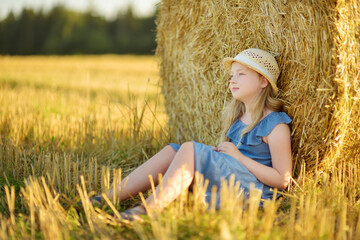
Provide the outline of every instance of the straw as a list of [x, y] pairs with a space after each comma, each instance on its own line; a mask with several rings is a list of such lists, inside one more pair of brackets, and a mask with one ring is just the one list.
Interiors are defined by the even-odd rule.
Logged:
[[185, 1], [163, 0], [159, 7], [157, 19], [157, 46], [156, 54], [160, 60], [160, 74], [168, 119], [168, 125], [174, 141], [180, 143], [191, 139], [208, 144], [217, 144], [220, 136], [222, 110], [231, 97], [227, 87], [228, 77], [222, 67], [221, 62], [224, 57], [233, 57], [246, 48], [258, 48], [268, 51], [274, 55], [278, 62], [281, 72], [278, 82], [279, 96], [285, 103], [285, 110], [293, 120], [291, 126], [293, 137], [292, 145], [294, 162], [294, 170], [297, 174], [302, 163], [306, 163], [306, 168], [310, 172], [334, 167], [340, 161], [355, 161], [359, 159], [360, 151], [359, 117], [360, 112], [359, 61], [360, 57], [359, 30], [359, 3], [353, 1], [294, 1], [264, 0], [242, 1], [192, 0]]

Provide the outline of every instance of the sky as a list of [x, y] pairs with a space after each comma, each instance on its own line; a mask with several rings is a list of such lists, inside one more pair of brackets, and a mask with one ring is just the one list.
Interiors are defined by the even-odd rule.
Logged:
[[160, 2], [160, 0], [0, 0], [0, 20], [6, 17], [11, 10], [16, 14], [20, 13], [24, 7], [29, 7], [35, 9], [40, 9], [49, 10], [55, 5], [59, 3], [63, 3], [67, 8], [79, 11], [85, 11], [90, 5], [94, 9], [100, 14], [104, 16], [109, 19], [116, 16], [119, 11], [127, 8], [130, 3], [133, 7], [134, 13], [139, 16], [146, 16], [150, 15], [154, 12], [156, 4]]

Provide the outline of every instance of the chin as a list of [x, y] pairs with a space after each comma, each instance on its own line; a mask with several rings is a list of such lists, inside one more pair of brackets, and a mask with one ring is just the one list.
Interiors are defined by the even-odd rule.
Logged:
[[239, 96], [232, 94], [234, 95], [232, 95], [235, 100], [242, 101], [242, 98]]

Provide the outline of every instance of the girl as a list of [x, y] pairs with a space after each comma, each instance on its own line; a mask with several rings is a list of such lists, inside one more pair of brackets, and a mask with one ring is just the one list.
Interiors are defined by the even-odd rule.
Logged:
[[[216, 148], [192, 141], [180, 145], [172, 143], [166, 146], [159, 152], [131, 173], [121, 184], [121, 192], [117, 193], [120, 200], [126, 199], [151, 187], [148, 175], [152, 175], [155, 184], [158, 184], [158, 173], [163, 175], [161, 196], [157, 185], [155, 193], [157, 197], [155, 202], [153, 194], [145, 200], [149, 211], [156, 208], [162, 209], [175, 199], [186, 188], [192, 184], [196, 171], [202, 174], [209, 182], [205, 200], [210, 203], [212, 185], [220, 189], [220, 180], [223, 176], [227, 181], [233, 173], [235, 177], [235, 182], [240, 181], [240, 186], [246, 195], [249, 191], [250, 183], [254, 183], [255, 188], [262, 190], [262, 199], [272, 199], [273, 193], [270, 188], [284, 189], [288, 186], [291, 176], [292, 163], [291, 144], [291, 134], [288, 125], [291, 121], [290, 117], [282, 111], [282, 102], [274, 97], [278, 91], [276, 84], [279, 73], [279, 68], [275, 59], [270, 53], [259, 49], [246, 49], [234, 58], [225, 58], [223, 62], [225, 70], [231, 75], [229, 86], [233, 98], [226, 110], [224, 116], [224, 127], [221, 138], [221, 142]], [[140, 215], [147, 213], [143, 206], [138, 206], [121, 213], [122, 218], [132, 220]], [[220, 199], [217, 199], [216, 207], [218, 208]], [[110, 191], [108, 196], [112, 197], [114, 193]], [[94, 198], [99, 201], [99, 196]]]

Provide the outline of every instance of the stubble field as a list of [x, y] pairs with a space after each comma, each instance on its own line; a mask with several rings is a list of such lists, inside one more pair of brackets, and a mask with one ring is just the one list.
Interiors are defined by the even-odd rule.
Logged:
[[[259, 194], [255, 189], [248, 200], [243, 201], [236, 190], [224, 186], [221, 193], [226, 200], [219, 211], [207, 210], [201, 199], [202, 188], [195, 188], [191, 194], [186, 192], [161, 213], [157, 213], [150, 217], [145, 217], [144, 222], [127, 223], [117, 218], [117, 212], [140, 202], [140, 197], [119, 203], [116, 199], [110, 199], [102, 206], [94, 207], [86, 201], [87, 196], [108, 191], [112, 182], [118, 182], [133, 169], [158, 151], [171, 140], [171, 133], [165, 128], [166, 118], [159, 83], [157, 60], [150, 56], [107, 56], [0, 57], [0, 239], [199, 239], [360, 239], [360, 202], [359, 165], [337, 166], [331, 173], [317, 172], [310, 176], [305, 173], [305, 168], [281, 200], [265, 202], [263, 208], [258, 208]], [[79, 205], [79, 200], [83, 200], [83, 205]]]

